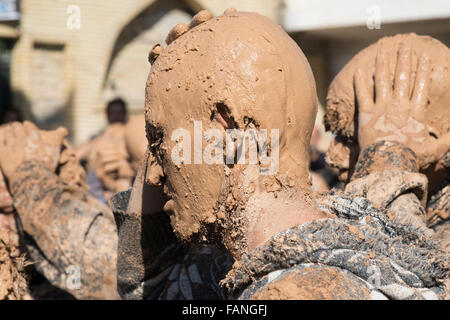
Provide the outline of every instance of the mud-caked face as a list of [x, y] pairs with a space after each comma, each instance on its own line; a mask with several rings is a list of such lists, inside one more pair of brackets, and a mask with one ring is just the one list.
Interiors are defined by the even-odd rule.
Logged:
[[[161, 118], [157, 126], [151, 126], [148, 131], [154, 142], [150, 147], [150, 161], [147, 176], [147, 181], [154, 185], [160, 183], [164, 186], [164, 193], [170, 198], [164, 208], [171, 218], [172, 224], [181, 237], [186, 238], [199, 232], [202, 225], [215, 222], [216, 203], [221, 193], [224, 176], [223, 164], [207, 163], [203, 157], [203, 147], [198, 145], [204, 143], [202, 134], [199, 130], [199, 126], [204, 130], [212, 129], [219, 130], [219, 125], [204, 117], [197, 116], [196, 125], [194, 130], [194, 123], [187, 121], [183, 123], [169, 119], [163, 119], [165, 115], [155, 114], [155, 119]], [[196, 150], [193, 148], [201, 148]]]
[[[308, 144], [313, 127], [317, 104], [314, 81], [310, 68], [302, 52], [283, 30], [268, 19], [256, 14], [236, 12], [207, 21], [190, 30], [174, 41], [161, 53], [152, 66], [146, 88], [146, 122], [151, 156], [148, 162], [147, 182], [151, 184], [163, 184], [165, 192], [170, 198], [165, 207], [170, 216], [175, 230], [184, 240], [199, 232], [205, 225], [214, 224], [220, 219], [224, 219], [223, 210], [218, 210], [226, 200], [238, 196], [229, 191], [234, 187], [240, 188], [239, 173], [252, 164], [259, 166], [261, 175], [285, 173], [295, 181], [302, 181], [308, 178]], [[255, 152], [263, 151], [265, 143], [267, 157], [262, 159], [259, 152], [254, 160], [252, 148], [240, 149], [234, 137], [251, 133], [258, 133]]]

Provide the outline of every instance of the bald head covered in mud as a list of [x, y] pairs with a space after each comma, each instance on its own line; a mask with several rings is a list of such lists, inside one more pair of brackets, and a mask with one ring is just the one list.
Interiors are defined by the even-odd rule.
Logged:
[[[295, 188], [307, 195], [310, 189], [308, 146], [317, 110], [317, 101], [314, 78], [309, 65], [302, 51], [286, 33], [269, 19], [254, 13], [245, 13], [229, 9], [222, 15], [186, 29], [175, 40], [169, 35], [166, 49], [157, 48], [158, 56], [150, 54], [150, 59], [153, 63], [146, 87], [146, 119], [150, 153], [147, 170], [147, 184], [164, 186], [165, 193], [171, 198], [165, 206], [175, 230], [183, 239], [204, 235], [209, 231], [217, 231], [218, 226], [225, 228], [246, 222], [236, 212], [245, 208], [252, 196], [261, 193], [270, 193], [273, 198], [283, 189]], [[252, 132], [257, 134], [258, 160], [251, 162], [251, 149], [247, 158], [239, 162], [240, 145], [234, 141], [239, 139], [239, 133], [243, 134]], [[236, 230], [232, 236], [230, 231], [225, 234], [235, 243], [245, 237]], [[255, 212], [266, 204], [254, 202]], [[184, 29], [182, 25], [177, 25], [171, 33]], [[267, 151], [266, 157], [261, 155], [261, 150]]]

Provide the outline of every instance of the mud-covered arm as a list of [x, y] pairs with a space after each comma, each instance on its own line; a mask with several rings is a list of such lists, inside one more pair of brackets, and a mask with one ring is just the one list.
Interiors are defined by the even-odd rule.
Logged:
[[118, 291], [123, 299], [149, 299], [164, 286], [164, 281], [178, 256], [183, 256], [183, 249], [178, 242], [172, 230], [168, 216], [153, 208], [149, 209], [146, 204], [157, 201], [158, 193], [153, 190], [149, 190], [148, 186], [144, 184], [141, 171], [135, 180], [133, 188], [127, 191], [117, 193], [110, 201], [111, 206], [117, 226], [118, 236], [118, 260], [117, 264], [118, 272]]
[[134, 300], [151, 299], [157, 297], [167, 281], [165, 281], [177, 257], [183, 255], [182, 249], [173, 233], [168, 216], [161, 212], [164, 202], [164, 197], [161, 189], [148, 186], [145, 182], [145, 167], [141, 167], [137, 174], [132, 188], [126, 191], [119, 192], [110, 199], [109, 204], [113, 212], [118, 232], [118, 259], [117, 263], [118, 273], [117, 281], [119, 294], [123, 299]]
[[[143, 221], [139, 215], [120, 210], [114, 204], [113, 209], [118, 229], [118, 261], [117, 265], [118, 271], [118, 289], [119, 293], [123, 299], [139, 300], [148, 299], [154, 294], [160, 286], [163, 286], [164, 279], [172, 267], [177, 256], [183, 255], [183, 250], [178, 244], [170, 226], [170, 223], [164, 213], [158, 213], [146, 216]], [[116, 194], [111, 200], [111, 203], [117, 203], [124, 192]]]
[[111, 211], [105, 206], [88, 197], [86, 192], [76, 186], [65, 183], [41, 162], [35, 160], [24, 162], [17, 167], [15, 174], [11, 176], [10, 183], [11, 192], [28, 249], [37, 269], [54, 285], [69, 292], [78, 298], [118, 298], [116, 287], [116, 266], [117, 234]]
[[113, 210], [117, 225], [119, 238], [118, 247], [118, 289], [122, 299], [176, 299], [181, 300], [190, 299], [224, 299], [224, 294], [218, 284], [232, 265], [231, 258], [225, 251], [212, 246], [205, 246], [183, 245], [176, 237], [172, 229], [169, 218], [164, 212], [148, 210], [148, 206], [142, 205], [142, 196], [153, 202], [157, 202], [158, 196], [156, 190], [143, 195], [140, 194], [139, 189], [144, 187], [137, 178], [132, 190], [118, 193], [111, 199], [110, 204]]
[[425, 175], [419, 173], [419, 167], [417, 159], [413, 151], [407, 147], [397, 142], [381, 141], [368, 146], [361, 151], [350, 183], [346, 186], [345, 191], [354, 195], [365, 197], [371, 201], [375, 207], [388, 210], [396, 221], [405, 224], [411, 224], [420, 229], [427, 234], [431, 234], [431, 230], [426, 227], [425, 222], [425, 213], [424, 209], [427, 198], [427, 193], [428, 181]]

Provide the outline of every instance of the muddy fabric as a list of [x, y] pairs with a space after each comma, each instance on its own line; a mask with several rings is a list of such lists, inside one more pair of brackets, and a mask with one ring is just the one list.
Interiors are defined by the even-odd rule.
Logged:
[[51, 284], [68, 292], [77, 298], [86, 299], [98, 298], [103, 299], [119, 298], [116, 287], [117, 232], [111, 210], [88, 195], [86, 191], [76, 186], [65, 183], [56, 175], [38, 161], [28, 161], [23, 163], [18, 167], [14, 176], [14, 180], [10, 187], [18, 217], [19, 229], [25, 239], [28, 250], [37, 270], [49, 280]]
[[[222, 289], [219, 285], [219, 281], [224, 277], [231, 266], [231, 258], [222, 250], [220, 250], [214, 246], [209, 245], [207, 246], [193, 246], [185, 250], [185, 253], [177, 257], [166, 270], [157, 275], [157, 278], [166, 277], [156, 286], [150, 287], [146, 299], [150, 299], [205, 300], [225, 299], [225, 296]], [[143, 283], [144, 287], [148, 287], [147, 283], [151, 283], [155, 280], [153, 278]]]
[[427, 205], [427, 225], [434, 230], [434, 236], [435, 240], [440, 242], [443, 248], [450, 254], [450, 186], [447, 178], [447, 185], [433, 195], [431, 197]]
[[382, 141], [369, 145], [360, 152], [352, 179], [353, 180], [366, 176], [371, 173], [390, 170], [396, 170], [410, 172], [419, 172], [419, 167], [418, 162], [413, 151], [400, 143], [388, 141]]
[[225, 296], [219, 282], [231, 267], [232, 262], [229, 253], [212, 245], [185, 245], [176, 238], [166, 214], [162, 212], [149, 215], [142, 215], [143, 222], [132, 214], [127, 213], [131, 190], [114, 195], [110, 202], [118, 228], [119, 239], [118, 252], [118, 290], [123, 299], [157, 299], [161, 300], [170, 299], [186, 300], [197, 299], [224, 299]]
[[[373, 202], [375, 206], [388, 209], [400, 223], [414, 223], [419, 227], [424, 228], [424, 224], [433, 229], [440, 225], [444, 224], [448, 221], [450, 213], [450, 177], [444, 180], [438, 190], [432, 194], [427, 196], [428, 181], [425, 175], [419, 173], [417, 158], [411, 150], [398, 143], [382, 141], [367, 147], [360, 154], [352, 180], [345, 188], [346, 192], [356, 195], [365, 197]], [[450, 153], [448, 153], [440, 160], [445, 166], [449, 166]], [[411, 217], [407, 222], [406, 214]]]
[[409, 148], [405, 147], [398, 143], [382, 141], [373, 144], [364, 149], [360, 154], [352, 181], [345, 187], [345, 191], [355, 196], [363, 197], [371, 201], [375, 207], [387, 209], [388, 214], [392, 216], [394, 221], [404, 224], [411, 225], [420, 229], [425, 234], [431, 236], [434, 232], [426, 226], [425, 218], [425, 206], [427, 199], [427, 195], [428, 181], [425, 175], [418, 173], [419, 169], [415, 155]]
[[[433, 237], [436, 241], [440, 242], [443, 248], [450, 252], [450, 195], [449, 178], [445, 180], [440, 190], [427, 197], [428, 180], [425, 175], [418, 173], [419, 169], [417, 159], [412, 151], [398, 143], [392, 142], [379, 142], [365, 148], [360, 154], [352, 180], [345, 188], [346, 192], [370, 199], [375, 206], [387, 209], [394, 221], [404, 224], [410, 224], [420, 229], [423, 233]], [[449, 157], [447, 153], [441, 161], [447, 166]]]
[[[431, 196], [431, 197], [427, 204], [427, 208], [428, 210], [445, 212], [447, 214], [441, 214], [439, 218], [442, 220], [448, 220], [448, 217], [450, 213], [450, 185], [449, 181], [447, 181], [447, 185], [437, 192]], [[436, 223], [430, 223], [433, 225]]]
[[275, 271], [266, 276], [260, 281], [258, 281], [250, 286], [241, 297], [241, 299], [270, 300], [296, 300], [300, 299], [311, 300], [347, 300], [385, 299], [385, 297], [370, 288], [370, 284], [348, 271], [343, 269], [339, 268], [316, 264], [300, 264], [288, 270], [281, 270]]
[[101, 182], [97, 177], [95, 174], [95, 172], [91, 170], [87, 172], [86, 177], [86, 182], [89, 187], [89, 192], [94, 198], [98, 199], [98, 200], [103, 203], [107, 203], [104, 197], [104, 191], [103, 186]]
[[[419, 169], [417, 159], [412, 151], [398, 143], [392, 142], [378, 142], [364, 149], [360, 154], [352, 180], [346, 187], [346, 192], [370, 199], [375, 206], [387, 209], [396, 222], [412, 225], [420, 229], [423, 233], [433, 237], [446, 250], [450, 253], [450, 193], [449, 178], [444, 180], [440, 189], [427, 197], [428, 180], [425, 175], [418, 173]], [[449, 164], [450, 153], [448, 153], [440, 160], [447, 168]]]
[[7, 300], [28, 299], [30, 298], [25, 271], [25, 266], [30, 263], [26, 261], [24, 256], [20, 254], [18, 249], [11, 240], [8, 233], [5, 231], [0, 229], [0, 300]]
[[[307, 264], [336, 267], [350, 272], [358, 277], [369, 291], [363, 298], [420, 299], [438, 299], [444, 296], [443, 282], [449, 275], [448, 256], [435, 244], [418, 230], [408, 226], [391, 222], [385, 218], [385, 212], [372, 207], [361, 211], [360, 198], [353, 201], [346, 198], [333, 200], [345, 205], [335, 207], [332, 211], [338, 218], [316, 220], [290, 229], [278, 234], [243, 258], [224, 279], [223, 284], [230, 292], [232, 296], [241, 299], [250, 299], [267, 289], [267, 285], [280, 280], [288, 272], [304, 273], [302, 265]], [[342, 293], [342, 295], [355, 298], [351, 292]], [[329, 202], [325, 198], [323, 208], [329, 207]]]

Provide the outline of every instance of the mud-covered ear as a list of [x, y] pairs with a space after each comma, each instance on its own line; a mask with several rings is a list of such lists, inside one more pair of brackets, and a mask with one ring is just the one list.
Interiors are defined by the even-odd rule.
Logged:
[[162, 186], [162, 183], [164, 179], [164, 172], [162, 167], [150, 150], [147, 150], [146, 153], [145, 162], [146, 160], [145, 180], [146, 184], [150, 186]]

